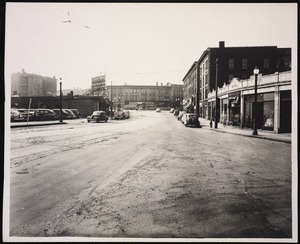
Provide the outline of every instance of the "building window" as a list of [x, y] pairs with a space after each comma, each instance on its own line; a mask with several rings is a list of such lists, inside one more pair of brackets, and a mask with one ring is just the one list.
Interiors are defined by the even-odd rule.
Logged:
[[233, 78], [234, 78], [234, 74], [229, 74], [228, 77], [228, 82], [230, 83]]
[[270, 62], [269, 58], [264, 58], [264, 68], [269, 68], [269, 62]]
[[242, 69], [247, 69], [248, 67], [248, 62], [247, 58], [243, 58], [242, 61]]
[[287, 68], [291, 68], [291, 58], [289, 57], [284, 57], [284, 67]]
[[248, 79], [249, 78], [248, 74], [242, 74], [241, 77], [241, 79]]
[[228, 68], [230, 69], [234, 69], [234, 59], [229, 59], [228, 62]]

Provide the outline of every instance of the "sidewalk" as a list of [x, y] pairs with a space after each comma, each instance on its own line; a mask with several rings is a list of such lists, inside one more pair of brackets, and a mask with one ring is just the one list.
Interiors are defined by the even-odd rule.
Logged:
[[29, 121], [28, 123], [26, 122], [14, 122], [10, 124], [10, 128], [26, 127], [33, 126], [40, 126], [51, 125], [68, 124], [65, 122], [60, 122], [56, 120], [54, 121]]
[[230, 125], [218, 124], [218, 128], [214, 128], [214, 123], [212, 124], [212, 128], [210, 128], [210, 124], [209, 123], [210, 121], [203, 118], [199, 118], [202, 128], [212, 130], [219, 132], [234, 134], [242, 136], [252, 137], [269, 140], [282, 142], [287, 143], [291, 143], [292, 138], [291, 133], [285, 133], [277, 134], [273, 131], [269, 131], [260, 129], [257, 130], [258, 134], [259, 135], [252, 135], [252, 131], [254, 131], [250, 128], [242, 128], [235, 126]]

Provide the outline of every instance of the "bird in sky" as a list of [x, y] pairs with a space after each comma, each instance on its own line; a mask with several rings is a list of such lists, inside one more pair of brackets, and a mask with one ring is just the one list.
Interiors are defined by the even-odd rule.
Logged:
[[[68, 10], [68, 20], [64, 20], [64, 21], [62, 21], [62, 23], [74, 23], [71, 21], [69, 16], [70, 16], [70, 14]], [[91, 27], [86, 25], [83, 25], [83, 27], [90, 29]], [[62, 11], [63, 12], [63, 11]], [[76, 21], [75, 21], [76, 22]], [[76, 24], [76, 23], [75, 23]]]
[[[72, 23], [72, 22], [69, 18], [68, 20], [62, 21], [62, 23]], [[69, 10], [68, 12], [68, 16], [70, 16]]]

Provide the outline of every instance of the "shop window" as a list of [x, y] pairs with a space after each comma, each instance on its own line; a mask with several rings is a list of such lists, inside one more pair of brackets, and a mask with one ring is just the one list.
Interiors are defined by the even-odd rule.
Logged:
[[268, 129], [268, 128], [273, 129], [274, 127], [274, 102], [272, 101], [268, 101], [270, 102], [264, 102], [264, 121], [263, 128]]
[[267, 93], [263, 94], [263, 100], [266, 101], [274, 101], [274, 93]]

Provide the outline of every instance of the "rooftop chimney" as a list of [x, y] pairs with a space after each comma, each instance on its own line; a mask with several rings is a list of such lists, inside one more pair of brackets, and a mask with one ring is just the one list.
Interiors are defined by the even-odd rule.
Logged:
[[223, 41], [219, 41], [219, 48], [224, 48], [225, 46], [225, 42]]

